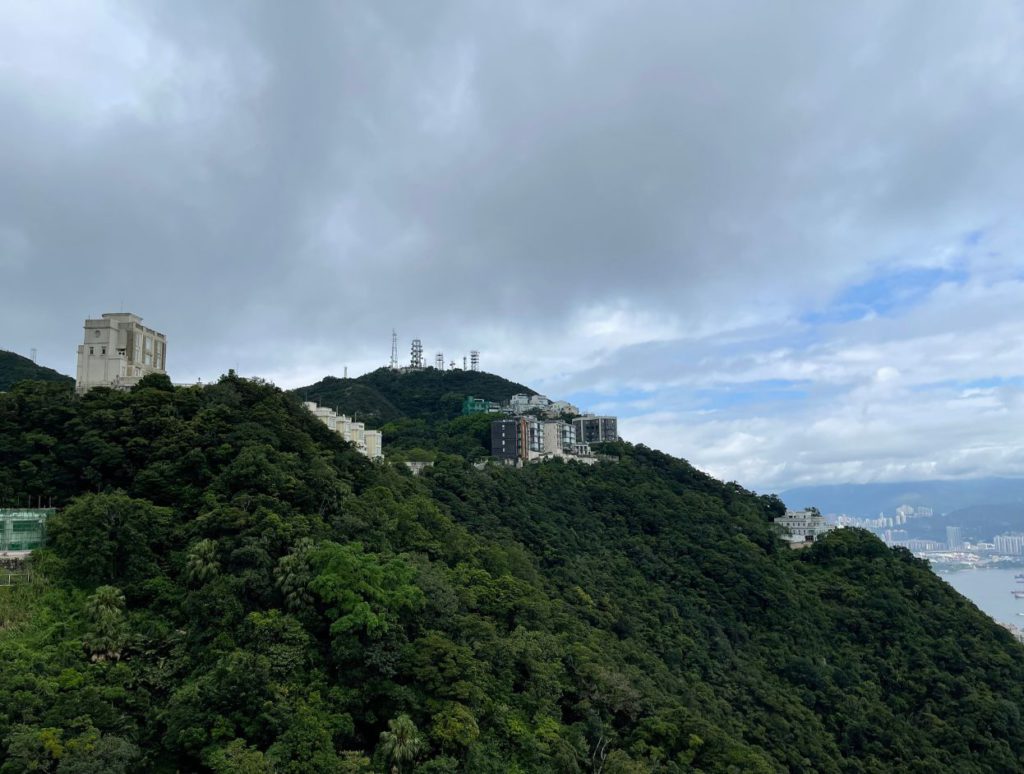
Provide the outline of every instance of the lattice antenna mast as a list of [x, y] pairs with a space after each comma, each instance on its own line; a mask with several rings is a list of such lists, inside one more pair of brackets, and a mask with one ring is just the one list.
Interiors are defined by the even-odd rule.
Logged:
[[391, 351], [390, 366], [391, 370], [398, 370], [398, 339], [396, 330], [393, 328], [392, 334]]
[[435, 355], [435, 369], [443, 371], [444, 369], [444, 356], [442, 352], [440, 352]]
[[421, 340], [417, 338], [412, 340], [410, 365], [414, 368], [423, 368], [423, 349]]
[[471, 370], [475, 372], [480, 371], [480, 353], [476, 350], [472, 350], [470, 354], [470, 360]]

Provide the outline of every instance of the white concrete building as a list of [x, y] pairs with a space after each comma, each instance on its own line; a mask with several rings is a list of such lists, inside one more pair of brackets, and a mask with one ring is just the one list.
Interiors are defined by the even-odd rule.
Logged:
[[785, 516], [774, 519], [774, 523], [781, 528], [783, 538], [793, 547], [798, 547], [812, 543], [823, 535], [836, 528], [832, 525], [828, 524], [823, 516], [815, 510], [809, 510], [793, 511], [787, 510]]
[[303, 405], [308, 410], [330, 429], [340, 435], [344, 440], [353, 444], [359, 452], [373, 459], [379, 459], [383, 457], [381, 431], [365, 429], [365, 424], [361, 422], [356, 422], [344, 414], [337, 414], [334, 410], [307, 400]]
[[516, 415], [524, 413], [530, 409], [530, 396], [523, 394], [515, 394], [509, 400], [509, 409]]
[[103, 313], [99, 319], [87, 319], [84, 324], [84, 342], [78, 348], [76, 376], [76, 391], [81, 394], [94, 387], [104, 386], [119, 389], [127, 389], [135, 385], [142, 377], [154, 373], [166, 374], [166, 336], [143, 325], [141, 317], [131, 313]]
[[324, 406], [319, 406], [313, 402], [305, 402], [304, 404], [308, 410], [312, 413], [332, 431], [338, 431], [337, 422], [339, 417], [334, 410]]
[[380, 459], [383, 457], [382, 448], [382, 432], [378, 430], [365, 430], [364, 434], [365, 448], [365, 454], [371, 459]]
[[577, 415], [580, 413], [579, 409], [575, 405], [563, 400], [552, 401], [548, 408], [548, 414], [551, 416], [558, 416], [562, 414], [572, 414]]
[[575, 426], [560, 420], [548, 420], [543, 422], [543, 452], [559, 456], [564, 456], [571, 451], [576, 442]]

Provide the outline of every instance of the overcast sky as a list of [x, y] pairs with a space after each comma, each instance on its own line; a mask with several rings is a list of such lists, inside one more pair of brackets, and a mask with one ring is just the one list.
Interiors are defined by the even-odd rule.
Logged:
[[168, 335], [168, 367], [174, 381], [208, 380], [231, 368], [292, 388], [348, 368], [351, 376], [386, 363], [394, 326], [405, 358], [414, 335], [450, 360], [480, 349], [483, 367], [585, 408], [619, 414], [623, 436], [676, 454], [719, 476], [765, 490], [798, 484], [1024, 474], [1024, 8], [1021, 3], [617, 2], [224, 2], [60, 3], [26, 0], [0, 4], [0, 348], [39, 353], [39, 362], [72, 374], [83, 318], [124, 308]]

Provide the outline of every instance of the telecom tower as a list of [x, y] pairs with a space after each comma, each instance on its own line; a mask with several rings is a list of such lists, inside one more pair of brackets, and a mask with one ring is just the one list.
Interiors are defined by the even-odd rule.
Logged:
[[471, 370], [475, 372], [480, 371], [480, 353], [476, 350], [471, 350], [470, 356]]
[[440, 352], [435, 355], [435, 369], [443, 371], [444, 369], [444, 354]]
[[392, 334], [391, 354], [390, 363], [390, 370], [398, 370], [398, 341], [396, 329], [393, 329]]
[[422, 368], [424, 363], [423, 356], [423, 349], [421, 340], [418, 338], [412, 340], [411, 351], [411, 359], [410, 364], [412, 368]]

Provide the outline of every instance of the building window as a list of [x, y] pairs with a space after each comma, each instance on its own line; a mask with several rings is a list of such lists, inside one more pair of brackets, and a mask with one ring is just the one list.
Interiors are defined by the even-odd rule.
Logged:
[[102, 355], [106, 355], [106, 347], [102, 347], [101, 349], [101, 353]]
[[94, 354], [94, 347], [90, 346], [89, 350], [89, 354], [92, 355]]

